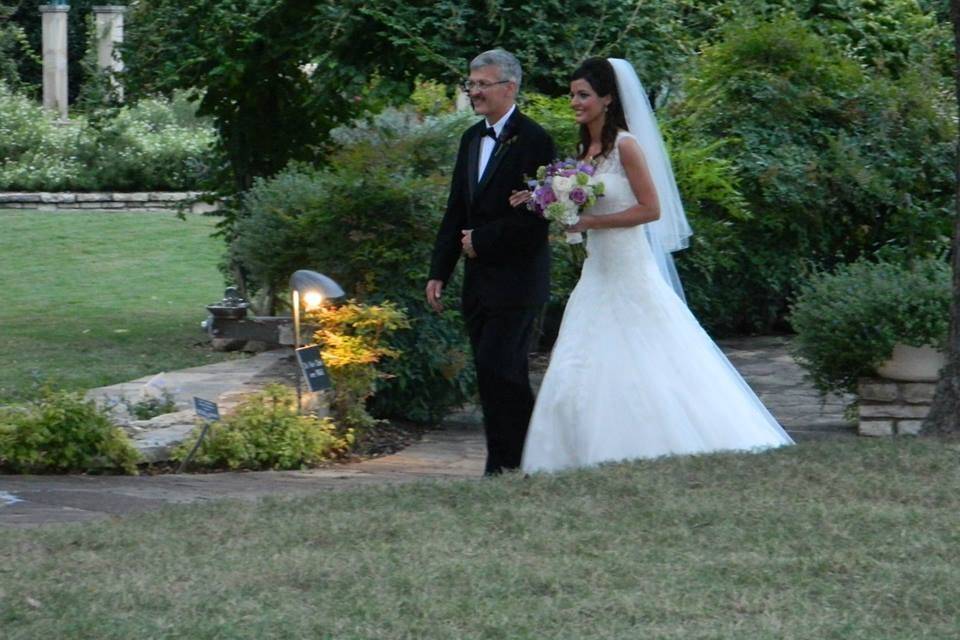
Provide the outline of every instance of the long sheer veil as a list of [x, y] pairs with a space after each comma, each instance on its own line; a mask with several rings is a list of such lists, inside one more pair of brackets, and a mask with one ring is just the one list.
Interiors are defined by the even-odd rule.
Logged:
[[660, 208], [660, 219], [644, 226], [650, 244], [662, 274], [681, 299], [686, 300], [671, 254], [676, 251], [687, 248], [692, 231], [685, 214], [667, 151], [647, 95], [632, 65], [624, 59], [609, 58], [615, 73], [621, 102], [629, 131], [635, 136], [642, 150], [658, 195]]

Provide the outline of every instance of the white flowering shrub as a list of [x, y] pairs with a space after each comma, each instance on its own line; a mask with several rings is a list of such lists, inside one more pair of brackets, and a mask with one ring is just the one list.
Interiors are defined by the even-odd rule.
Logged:
[[0, 190], [52, 191], [63, 190], [114, 190], [123, 191], [196, 189], [219, 157], [215, 149], [216, 133], [211, 125], [196, 118], [192, 106], [182, 96], [170, 101], [158, 98], [145, 100], [134, 105], [121, 107], [108, 117], [100, 117], [92, 121], [82, 115], [73, 117], [67, 124], [57, 122], [54, 116], [31, 99], [17, 94], [0, 84]]

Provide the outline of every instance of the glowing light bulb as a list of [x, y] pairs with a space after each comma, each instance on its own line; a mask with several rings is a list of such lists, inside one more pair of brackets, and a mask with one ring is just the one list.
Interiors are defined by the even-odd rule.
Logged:
[[304, 293], [303, 298], [305, 309], [309, 311], [319, 308], [323, 301], [323, 297], [318, 291], [308, 291]]

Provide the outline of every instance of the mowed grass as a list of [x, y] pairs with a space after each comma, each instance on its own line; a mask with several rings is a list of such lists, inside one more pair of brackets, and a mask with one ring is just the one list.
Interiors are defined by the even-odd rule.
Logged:
[[216, 219], [189, 215], [185, 221], [165, 213], [51, 213], [32, 211], [0, 211], [0, 359], [0, 403], [36, 396], [38, 379], [59, 388], [85, 389], [128, 380], [156, 372], [209, 363], [226, 357], [210, 351], [198, 324], [206, 317], [205, 305], [222, 298], [224, 285], [217, 267], [224, 246], [221, 240], [210, 238]]
[[960, 637], [960, 443], [919, 440], [870, 441], [861, 439], [813, 443], [757, 455], [720, 455], [641, 462], [555, 476], [515, 477], [326, 492], [307, 498], [183, 506], [111, 522], [27, 531], [5, 531], [0, 539], [0, 626], [6, 639], [99, 638], [563, 639], [570, 638], [782, 640], [950, 639]]

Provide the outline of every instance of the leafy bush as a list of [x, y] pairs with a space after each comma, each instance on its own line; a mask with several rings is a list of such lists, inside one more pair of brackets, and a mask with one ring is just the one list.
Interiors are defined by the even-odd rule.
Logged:
[[111, 117], [102, 117], [92, 121], [84, 116], [75, 116], [68, 125], [58, 123], [53, 115], [29, 98], [14, 93], [0, 83], [0, 190], [135, 190], [196, 189], [217, 159], [212, 150], [215, 139], [214, 130], [207, 124], [197, 120], [185, 98], [180, 95], [172, 101], [151, 98], [113, 111]]
[[82, 126], [60, 126], [55, 120], [55, 116], [27, 97], [14, 93], [0, 83], [0, 189], [56, 190], [74, 187], [83, 188], [89, 181], [88, 170], [76, 154], [77, 148], [89, 144], [89, 134]]
[[[459, 406], [473, 394], [475, 387], [475, 377], [469, 350], [464, 338], [463, 322], [459, 311], [449, 309], [438, 315], [425, 308], [423, 302], [414, 295], [407, 295], [399, 302], [407, 311], [411, 329], [396, 332], [390, 339], [390, 347], [401, 353], [401, 357], [386, 361], [381, 368], [386, 376], [380, 379], [378, 389], [370, 404], [373, 415], [402, 418], [421, 423], [438, 423], [451, 407]], [[447, 295], [452, 298], [458, 295], [454, 287]]]
[[579, 126], [575, 123], [569, 98], [565, 96], [557, 97], [551, 97], [541, 94], [534, 93], [521, 95], [521, 108], [523, 112], [542, 126], [553, 138], [557, 152], [561, 158], [575, 156], [579, 139]]
[[[238, 406], [232, 414], [210, 425], [208, 432], [192, 460], [202, 466], [235, 469], [295, 469], [313, 466], [342, 454], [348, 450], [353, 441], [353, 432], [339, 433], [332, 419], [298, 415], [296, 398], [292, 389], [279, 385], [270, 385], [262, 392], [248, 398]], [[174, 460], [182, 460], [193, 448], [200, 433], [199, 429], [174, 452]]]
[[319, 326], [314, 338], [321, 348], [322, 357], [333, 384], [333, 394], [331, 405], [335, 422], [342, 428], [348, 428], [358, 433], [376, 424], [376, 420], [367, 412], [366, 403], [376, 390], [378, 381], [387, 376], [377, 367], [383, 358], [397, 358], [401, 353], [387, 345], [388, 338], [395, 332], [410, 327], [405, 315], [392, 303], [386, 302], [381, 305], [366, 305], [351, 301], [343, 305], [323, 307], [308, 314], [307, 320]]
[[19, 473], [58, 472], [77, 472], [116, 468], [130, 474], [137, 474], [136, 463], [141, 459], [123, 431], [112, 423], [105, 411], [98, 408], [93, 401], [84, 400], [80, 394], [47, 391], [41, 398], [30, 404], [0, 409], [0, 467]]
[[26, 33], [21, 26], [11, 20], [18, 6], [0, 2], [0, 83], [20, 89], [27, 90], [29, 85], [21, 80], [20, 63], [34, 66], [38, 68], [43, 63], [30, 46]]
[[819, 36], [863, 65], [894, 76], [932, 59], [945, 76], [952, 76], [952, 44], [949, 26], [937, 17], [937, 9], [946, 12], [940, 0], [929, 2], [910, 0], [681, 0], [685, 31], [693, 33], [696, 42], [701, 46], [723, 39], [724, 26], [731, 21], [749, 18], [770, 21], [786, 16], [800, 20]]
[[896, 82], [870, 74], [796, 19], [784, 18], [768, 23], [743, 22], [727, 27], [725, 39], [707, 50], [686, 80], [684, 98], [671, 106], [671, 126], [680, 140], [722, 141], [713, 154], [731, 167], [750, 213], [748, 218], [709, 208], [697, 213], [696, 234], [693, 248], [678, 261], [687, 286], [715, 293], [694, 300], [694, 308], [711, 328], [722, 331], [767, 331], [782, 320], [794, 283], [809, 261], [822, 269], [871, 254], [889, 245], [902, 247], [911, 256], [936, 254], [950, 234], [955, 131], [950, 95], [942, 91], [937, 79], [906, 71]]
[[114, 116], [97, 123], [93, 128], [93, 145], [84, 148], [83, 161], [93, 168], [92, 180], [98, 189], [108, 187], [120, 190], [183, 190], [197, 188], [218, 159], [214, 153], [215, 133], [212, 127], [197, 120], [184, 97], [179, 96], [172, 101], [155, 98], [142, 100], [134, 105], [120, 108]]
[[950, 314], [951, 274], [947, 262], [936, 259], [917, 260], [913, 265], [862, 260], [837, 268], [834, 273], [818, 272], [801, 285], [791, 309], [790, 321], [797, 333], [794, 345], [796, 354], [807, 369], [816, 387], [823, 393], [834, 391], [853, 391], [858, 378], [875, 373], [876, 367], [891, 356], [896, 342], [914, 346], [944, 346], [946, 339]]

